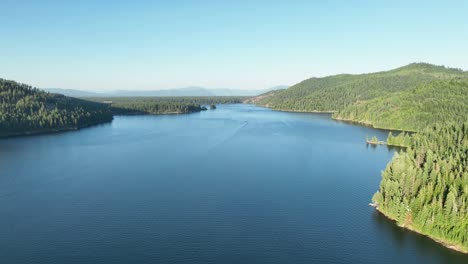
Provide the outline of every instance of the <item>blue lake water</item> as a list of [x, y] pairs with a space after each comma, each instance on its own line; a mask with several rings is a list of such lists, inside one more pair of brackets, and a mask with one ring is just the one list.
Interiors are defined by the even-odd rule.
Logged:
[[331, 120], [329, 115], [279, 112], [250, 105], [219, 105], [218, 109], [185, 115], [116, 117], [113, 122], [77, 131], [57, 134], [5, 139], [0, 140], [0, 263], [288, 263], [468, 263], [468, 256], [449, 250], [422, 236], [402, 229], [367, 206], [380, 181], [380, 174], [395, 152], [384, 147], [368, 147], [365, 143], [366, 135], [386, 138], [387, 132]]

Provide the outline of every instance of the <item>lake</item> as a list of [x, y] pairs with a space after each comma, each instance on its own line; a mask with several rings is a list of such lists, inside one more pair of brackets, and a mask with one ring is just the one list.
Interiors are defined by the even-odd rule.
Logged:
[[378, 188], [382, 171], [395, 152], [383, 146], [371, 147], [365, 144], [366, 135], [385, 138], [388, 132], [331, 120], [328, 114], [286, 113], [249, 105], [219, 105], [218, 109], [184, 115], [115, 117], [114, 122], [71, 132], [0, 140], [0, 259], [4, 263], [289, 263], [468, 263], [468, 256], [445, 248], [425, 237], [400, 228], [367, 205]]

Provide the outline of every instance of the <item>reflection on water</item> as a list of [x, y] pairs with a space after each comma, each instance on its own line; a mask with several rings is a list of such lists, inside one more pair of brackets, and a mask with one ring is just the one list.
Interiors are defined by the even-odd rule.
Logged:
[[402, 250], [409, 246], [413, 247], [417, 254], [423, 256], [427, 260], [420, 263], [463, 263], [467, 261], [467, 255], [462, 253], [457, 252], [442, 246], [433, 240], [425, 236], [400, 227], [392, 220], [391, 220], [376, 210], [371, 214], [374, 221], [382, 231], [392, 239], [393, 245]]

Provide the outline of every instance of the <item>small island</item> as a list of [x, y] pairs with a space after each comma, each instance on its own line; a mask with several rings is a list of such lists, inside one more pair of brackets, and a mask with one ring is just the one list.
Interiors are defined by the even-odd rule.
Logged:
[[370, 139], [366, 138], [366, 142], [367, 144], [376, 145], [384, 145], [387, 143], [384, 141], [379, 141], [377, 137], [375, 136], [374, 136]]

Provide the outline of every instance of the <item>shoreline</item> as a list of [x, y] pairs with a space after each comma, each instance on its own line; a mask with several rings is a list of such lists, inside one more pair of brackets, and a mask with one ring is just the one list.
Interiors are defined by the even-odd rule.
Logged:
[[[324, 114], [332, 114], [336, 112], [337, 111], [314, 111], [296, 110], [280, 109], [269, 108], [271, 109], [275, 111], [284, 112], [301, 113], [307, 113]], [[267, 106], [263, 106], [268, 108], [270, 107]]]
[[200, 111], [184, 112], [173, 112], [155, 113], [145, 113], [147, 112], [140, 113], [136, 113], [118, 114], [114, 114], [114, 116], [138, 116], [138, 115], [142, 116], [155, 115], [153, 116], [162, 115], [182, 115], [187, 114], [198, 113], [204, 111], [204, 110]]
[[[456, 244], [446, 241], [442, 239], [431, 236], [410, 226], [401, 225], [393, 218], [388, 215], [377, 207], [375, 207], [376, 210], [390, 220], [394, 221], [396, 225], [400, 227], [411, 231], [424, 236], [447, 248], [463, 254], [468, 254], [468, 249]], [[333, 117], [332, 115], [331, 119], [334, 120], [347, 123], [351, 123], [376, 129], [390, 131], [406, 132], [413, 133], [417, 133], [417, 131], [395, 129], [376, 127], [369, 122], [356, 121], [356, 120]], [[270, 108], [270, 109], [279, 111], [290, 112], [294, 112], [317, 113], [335, 113], [333, 112], [322, 112], [318, 111], [314, 112], [308, 111], [283, 110], [281, 110]], [[399, 147], [406, 148], [406, 146], [394, 145], [385, 143], [384, 145], [392, 147]], [[368, 144], [370, 142], [365, 142]]]
[[389, 147], [403, 148], [407, 148], [407, 146], [395, 144], [390, 144], [385, 141], [379, 141], [375, 142], [368, 140], [366, 140], [366, 144], [377, 146], [379, 145], [383, 145]]
[[431, 236], [410, 226], [400, 225], [397, 221], [397, 220], [387, 214], [383, 211], [381, 210], [377, 207], [374, 207], [376, 211], [384, 216], [388, 219], [394, 222], [399, 227], [413, 232], [424, 236], [443, 246], [447, 248], [463, 254], [468, 254], [468, 249], [465, 249], [465, 248], [455, 244], [445, 241], [442, 239]]
[[[348, 119], [336, 117], [331, 116], [331, 119], [336, 121], [355, 124], [380, 130], [391, 131], [402, 132], [413, 133], [417, 133], [417, 131], [411, 130], [406, 130], [393, 128], [379, 127], [376, 126], [369, 122], [359, 121], [351, 119]], [[338, 111], [318, 111], [312, 110], [314, 111], [308, 110], [310, 111], [301, 110], [279, 109], [271, 108], [270, 106], [266, 105], [256, 105], [263, 107], [271, 109], [275, 111], [285, 112], [298, 113], [304, 113], [325, 114], [333, 114], [337, 112]], [[397, 145], [391, 145], [394, 146], [399, 146]]]
[[8, 134], [0, 134], [0, 140], [3, 139], [22, 137], [36, 136], [43, 135], [50, 135], [68, 132], [75, 131], [95, 126], [112, 122], [115, 116], [134, 116], [141, 115], [139, 116], [152, 115], [180, 115], [196, 113], [203, 112], [201, 111], [195, 111], [193, 112], [168, 112], [155, 114], [153, 113], [145, 113], [123, 114], [113, 114], [112, 119], [100, 122], [92, 123], [85, 125], [77, 127], [71, 127], [54, 129], [42, 130], [27, 131]]
[[393, 131], [402, 132], [413, 133], [417, 133], [417, 131], [411, 130], [407, 130], [392, 128], [378, 127], [369, 122], [359, 121], [351, 119], [348, 119], [336, 117], [332, 117], [333, 120], [349, 123], [352, 123], [361, 125], [372, 128], [382, 130]]
[[[360, 121], [351, 119], [348, 119], [336, 117], [331, 116], [331, 119], [337, 121], [356, 124], [380, 130], [391, 131], [402, 132], [413, 133], [417, 133], [417, 131], [412, 130], [408, 130], [393, 128], [380, 127], [376, 126], [369, 122]], [[305, 113], [326, 114], [333, 114], [339, 112], [337, 111], [327, 111], [305, 110], [300, 110], [284, 109], [280, 109], [272, 108], [271, 106], [267, 105], [261, 105], [255, 104], [259, 106], [271, 109], [275, 111], [285, 112], [300, 113]]]
[[107, 121], [93, 123], [77, 127], [72, 127], [55, 129], [30, 131], [20, 132], [8, 134], [0, 135], [0, 139], [4, 139], [20, 137], [25, 137], [42, 135], [63, 133], [72, 131], [76, 131], [98, 125], [109, 123], [113, 121], [113, 117], [111, 120], [105, 120]]
[[366, 140], [366, 144], [375, 145], [389, 145], [384, 141], [374, 141]]

